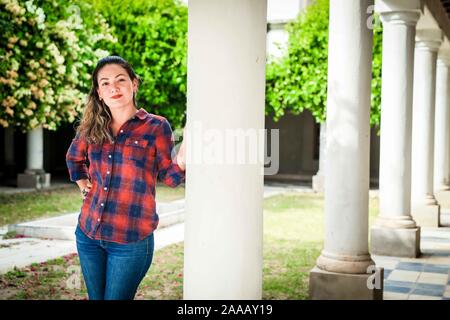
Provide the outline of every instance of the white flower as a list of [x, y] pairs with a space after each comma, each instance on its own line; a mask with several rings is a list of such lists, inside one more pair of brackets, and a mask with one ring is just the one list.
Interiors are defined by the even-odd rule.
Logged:
[[105, 50], [100, 49], [96, 49], [94, 52], [94, 54], [96, 57], [96, 58], [100, 59], [105, 57], [109, 55], [109, 52]]
[[58, 65], [57, 72], [60, 74], [65, 74], [66, 70], [66, 66], [62, 65], [60, 65], [59, 67]]
[[34, 129], [35, 128], [39, 125], [39, 121], [35, 118], [34, 118], [32, 119], [31, 119], [29, 123], [30, 127]]
[[65, 61], [63, 56], [61, 55], [59, 50], [54, 43], [51, 43], [51, 44], [47, 46], [47, 50], [50, 51], [50, 52], [54, 58], [57, 64], [62, 65], [64, 62]]
[[17, 71], [18, 71], [20, 65], [19, 64], [17, 61], [18, 60], [12, 59], [11, 60], [11, 66], [12, 70]]
[[32, 13], [33, 15], [36, 11], [36, 6], [33, 5], [33, 0], [30, 0], [25, 2], [25, 6], [28, 12]]
[[41, 30], [45, 28], [45, 23], [44, 25], [45, 20], [45, 16], [44, 12], [42, 8], [38, 8], [36, 11], [37, 18], [36, 18], [38, 25], [38, 29], [42, 29]]
[[31, 90], [28, 88], [21, 88], [17, 90], [16, 90], [14, 94], [14, 95], [17, 99], [21, 99], [26, 96], [31, 96]]

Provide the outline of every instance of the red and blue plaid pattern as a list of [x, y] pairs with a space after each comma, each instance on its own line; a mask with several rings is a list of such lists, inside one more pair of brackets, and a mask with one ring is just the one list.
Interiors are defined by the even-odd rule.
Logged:
[[125, 123], [119, 131], [113, 143], [106, 142], [102, 144], [88, 144], [86, 140], [77, 135], [73, 140], [66, 154], [66, 159], [71, 181], [76, 181], [82, 179], [89, 179], [92, 183], [92, 189], [83, 201], [79, 218], [79, 226], [90, 238], [121, 243], [129, 243], [142, 240], [157, 228], [159, 220], [156, 210], [155, 195], [155, 187], [157, 178], [165, 184], [171, 187], [175, 187], [184, 181], [185, 174], [171, 157], [174, 145], [172, 131], [170, 124], [164, 117], [150, 114], [141, 108], [134, 117]]

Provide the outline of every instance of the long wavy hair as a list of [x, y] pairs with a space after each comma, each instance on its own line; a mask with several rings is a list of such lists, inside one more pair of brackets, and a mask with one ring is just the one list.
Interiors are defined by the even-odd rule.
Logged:
[[[112, 142], [113, 140], [113, 135], [110, 129], [110, 125], [112, 120], [112, 116], [108, 106], [100, 99], [97, 91], [99, 87], [98, 80], [98, 73], [106, 64], [117, 64], [124, 68], [132, 81], [137, 80], [139, 85], [141, 83], [141, 79], [134, 71], [130, 64], [126, 60], [119, 56], [108, 56], [99, 60], [92, 74], [92, 86], [86, 102], [85, 109], [79, 124], [76, 130], [78, 135], [86, 139], [89, 144], [101, 144], [107, 141]], [[136, 94], [134, 94], [133, 99], [134, 106], [137, 107], [136, 98]]]

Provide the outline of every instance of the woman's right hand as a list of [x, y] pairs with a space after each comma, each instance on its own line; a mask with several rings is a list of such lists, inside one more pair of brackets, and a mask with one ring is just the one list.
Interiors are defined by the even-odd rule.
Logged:
[[83, 199], [85, 199], [87, 195], [90, 191], [92, 187], [92, 183], [87, 179], [81, 179], [83, 180], [78, 180], [77, 183], [80, 189], [81, 194]]

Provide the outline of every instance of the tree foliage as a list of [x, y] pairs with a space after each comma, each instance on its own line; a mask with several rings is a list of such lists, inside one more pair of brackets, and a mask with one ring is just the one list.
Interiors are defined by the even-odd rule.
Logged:
[[[289, 35], [286, 53], [281, 58], [270, 60], [267, 66], [266, 97], [266, 114], [271, 114], [276, 121], [287, 112], [298, 114], [306, 109], [310, 110], [317, 122], [323, 122], [326, 116], [327, 84], [329, 0], [316, 0], [294, 21], [287, 24], [286, 29]], [[381, 85], [381, 57], [382, 29], [378, 19], [374, 19], [374, 43], [372, 88], [371, 103], [371, 125], [379, 125], [380, 119]]]
[[132, 65], [136, 72], [143, 80], [137, 97], [139, 105], [150, 112], [164, 116], [176, 127], [182, 126], [185, 118], [186, 106], [187, 58], [187, 7], [177, 0], [135, 0], [131, 1], [115, 0], [93, 0], [94, 7], [105, 16], [112, 27], [114, 36], [118, 39], [117, 43], [106, 46], [108, 50], [123, 57]]

